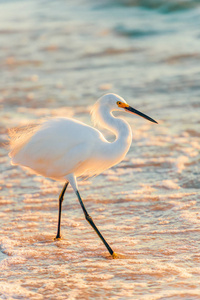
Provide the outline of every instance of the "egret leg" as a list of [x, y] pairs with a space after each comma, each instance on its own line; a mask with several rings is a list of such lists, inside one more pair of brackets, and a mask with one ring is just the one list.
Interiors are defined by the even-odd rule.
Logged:
[[64, 195], [66, 190], [69, 183], [70, 182], [66, 182], [59, 196], [59, 208], [58, 223], [57, 234], [55, 238], [55, 240], [58, 239], [62, 238], [61, 237], [60, 233], [61, 221], [61, 215], [62, 207], [62, 203], [64, 199]]
[[106, 241], [96, 226], [93, 220], [89, 214], [88, 213], [86, 209], [79, 193], [77, 189], [76, 193], [81, 206], [84, 213], [86, 219], [95, 231], [102, 241], [111, 255], [112, 255], [113, 258], [117, 258], [117, 255], [115, 253]]

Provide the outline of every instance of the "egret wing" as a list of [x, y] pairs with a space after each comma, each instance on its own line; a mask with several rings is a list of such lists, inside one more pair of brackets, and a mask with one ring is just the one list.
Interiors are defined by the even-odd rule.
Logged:
[[13, 143], [10, 154], [13, 164], [19, 164], [27, 167], [42, 175], [58, 178], [58, 177], [68, 173], [75, 169], [89, 157], [96, 139], [99, 138], [100, 132], [93, 128], [83, 123], [67, 118], [57, 118], [49, 120], [42, 124], [32, 134], [29, 132], [24, 132], [23, 136], [21, 136], [21, 143], [18, 139], [18, 143]]

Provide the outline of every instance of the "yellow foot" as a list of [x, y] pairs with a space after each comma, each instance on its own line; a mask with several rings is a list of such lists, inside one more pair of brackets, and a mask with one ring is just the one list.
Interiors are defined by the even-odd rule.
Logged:
[[55, 241], [61, 240], [61, 237], [55, 237], [54, 240]]
[[121, 254], [117, 254], [114, 252], [113, 251], [112, 258], [115, 259], [122, 259], [127, 258], [125, 256]]
[[112, 258], [115, 259], [116, 259], [120, 257], [114, 252], [113, 251]]

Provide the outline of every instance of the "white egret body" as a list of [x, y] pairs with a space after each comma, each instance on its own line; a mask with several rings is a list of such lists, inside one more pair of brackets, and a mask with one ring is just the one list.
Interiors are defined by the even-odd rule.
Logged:
[[76, 177], [83, 176], [91, 176], [96, 175], [118, 163], [124, 158], [130, 147], [132, 139], [132, 134], [131, 129], [128, 123], [120, 118], [113, 117], [112, 111], [125, 111], [137, 114], [153, 122], [157, 123], [156, 121], [129, 106], [124, 99], [117, 95], [113, 94], [106, 94], [97, 101], [92, 110], [92, 117], [95, 122], [114, 133], [116, 137], [115, 141], [111, 143], [107, 141], [100, 131], [74, 119], [64, 118], [53, 118], [31, 129], [23, 131], [21, 135], [11, 135], [11, 141], [10, 146], [11, 150], [9, 154], [12, 160], [12, 164], [24, 166], [43, 176], [57, 180], [65, 181], [66, 182], [59, 198], [59, 210], [58, 229], [56, 238], [60, 239], [60, 233], [61, 211], [64, 194], [68, 184], [70, 183], [79, 200], [87, 220], [99, 236], [107, 248], [110, 254], [115, 258], [115, 254], [103, 237], [87, 212], [78, 191]]

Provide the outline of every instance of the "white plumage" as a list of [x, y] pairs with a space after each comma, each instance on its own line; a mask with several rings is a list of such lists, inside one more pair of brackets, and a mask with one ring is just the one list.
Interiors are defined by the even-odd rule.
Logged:
[[122, 160], [129, 149], [131, 143], [132, 137], [130, 126], [123, 120], [114, 117], [111, 113], [114, 110], [123, 110], [115, 103], [120, 100], [126, 103], [122, 98], [112, 94], [99, 98], [92, 110], [92, 118], [94, 122], [99, 124], [111, 131], [116, 135], [116, 140], [112, 143], [107, 141], [100, 131], [94, 128], [74, 119], [64, 118], [53, 118], [34, 128], [27, 127], [16, 139], [13, 135], [11, 142], [11, 151], [9, 155], [12, 159], [12, 164], [18, 164], [30, 168], [35, 172], [44, 176], [58, 180], [67, 180], [67, 175], [73, 173], [76, 177], [81, 176], [91, 176], [96, 175]]
[[[32, 170], [36, 173], [53, 179], [67, 182], [63, 195], [69, 181], [78, 197], [86, 217], [89, 216], [83, 204], [79, 194], [76, 181], [76, 177], [83, 176], [91, 176], [96, 175], [118, 163], [124, 158], [130, 147], [132, 139], [132, 133], [129, 124], [124, 120], [113, 116], [112, 111], [125, 111], [137, 114], [155, 123], [157, 122], [129, 106], [124, 99], [117, 95], [113, 94], [107, 94], [100, 98], [93, 107], [91, 114], [94, 122], [111, 131], [116, 137], [115, 141], [111, 143], [107, 141], [100, 131], [94, 128], [74, 119], [64, 118], [56, 118], [50, 119], [43, 123], [17, 132], [11, 133], [10, 154], [12, 164], [26, 167]], [[107, 247], [109, 252], [113, 255], [112, 250], [103, 238], [99, 235], [97, 227], [87, 219]], [[57, 238], [60, 238], [60, 228], [58, 228]], [[59, 198], [62, 205], [63, 197]], [[59, 215], [59, 221], [61, 216], [61, 209]]]

